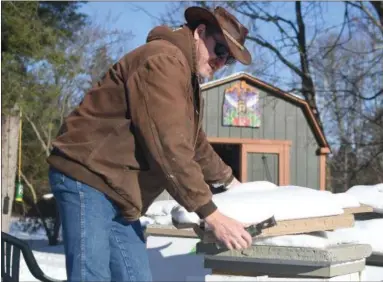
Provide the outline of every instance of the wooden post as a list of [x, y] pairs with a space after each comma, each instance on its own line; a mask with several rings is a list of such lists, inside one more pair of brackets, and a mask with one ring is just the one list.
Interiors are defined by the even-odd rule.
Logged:
[[[18, 111], [13, 111], [13, 115], [3, 115], [2, 113], [1, 120], [2, 125], [1, 132], [2, 137], [1, 144], [1, 152], [2, 156], [1, 165], [1, 195], [2, 214], [1, 229], [5, 232], [9, 232], [12, 209], [14, 199], [17, 164], [17, 157], [19, 137], [19, 123], [20, 119]], [[8, 205], [6, 203], [9, 198]]]

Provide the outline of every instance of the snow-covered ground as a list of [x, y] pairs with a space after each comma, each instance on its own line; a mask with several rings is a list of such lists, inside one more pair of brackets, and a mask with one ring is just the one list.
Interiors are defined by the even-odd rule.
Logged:
[[[149, 257], [154, 281], [186, 281], [188, 277], [202, 277], [211, 274], [211, 271], [203, 267], [203, 258], [202, 256], [191, 253], [198, 239], [183, 239], [164, 237], [153, 237], [149, 236], [147, 241]], [[35, 238], [35, 240], [31, 240], [32, 244], [33, 252], [38, 263], [42, 270], [51, 278], [66, 280], [65, 265], [65, 259], [62, 245], [50, 247], [46, 240], [39, 240]], [[383, 281], [383, 268], [372, 266], [366, 266], [365, 277], [364, 281]], [[21, 266], [20, 281], [37, 281], [31, 274], [22, 259]]]
[[[153, 275], [154, 281], [185, 281], [190, 277], [201, 277], [211, 274], [211, 271], [203, 267], [203, 257], [192, 252], [199, 239], [160, 237], [149, 236], [147, 240], [147, 244], [151, 268]], [[64, 249], [62, 244], [55, 246], [49, 246], [42, 228], [38, 229], [31, 233], [23, 232], [20, 230], [20, 225], [13, 224], [11, 234], [28, 241], [32, 249], [37, 261], [41, 268], [49, 277], [66, 280]], [[290, 236], [276, 238], [272, 241], [263, 243], [282, 245], [300, 245], [320, 248], [326, 246], [325, 238], [315, 238], [310, 235], [297, 235], [296, 237]], [[364, 281], [383, 281], [383, 267], [366, 266]], [[21, 260], [20, 281], [37, 281], [28, 270], [23, 260]]]
[[[185, 281], [187, 276], [203, 276], [212, 273], [203, 267], [203, 257], [195, 254], [193, 250], [196, 244], [200, 240], [196, 239], [184, 239], [164, 237], [155, 237], [149, 236], [147, 239], [147, 244], [150, 263], [154, 281]], [[20, 230], [21, 224], [13, 223], [10, 234], [20, 238], [28, 240], [37, 261], [42, 270], [51, 278], [66, 280], [64, 248], [62, 244], [55, 246], [49, 246], [44, 234], [44, 229], [39, 229], [29, 234]], [[37, 281], [29, 271], [23, 259], [22, 258], [20, 270], [20, 281]]]
[[[247, 215], [244, 221], [258, 221], [273, 214], [280, 219], [339, 214], [343, 208], [367, 204], [371, 204], [378, 213], [382, 211], [383, 184], [372, 186], [357, 187], [348, 193], [334, 195], [328, 192], [321, 192], [296, 186], [278, 187], [259, 182], [254, 185], [247, 183], [241, 188], [230, 191], [228, 201], [223, 195], [215, 197], [221, 209], [234, 217], [240, 217], [251, 209], [256, 218]], [[184, 281], [191, 277], [202, 277], [212, 273], [203, 267], [203, 257], [195, 254], [193, 250], [198, 239], [159, 237], [148, 236], [147, 245], [154, 281]], [[357, 222], [353, 228], [343, 229], [312, 235], [307, 234], [297, 235], [281, 236], [255, 241], [255, 244], [260, 244], [296, 246], [304, 246], [318, 248], [324, 248], [330, 245], [342, 243], [355, 242], [371, 244], [373, 252], [383, 253], [383, 218]], [[54, 246], [48, 246], [43, 228], [35, 223], [14, 221], [11, 227], [11, 234], [20, 238], [28, 240], [41, 269], [50, 277], [58, 279], [66, 279], [65, 268], [65, 259], [62, 245]], [[171, 224], [172, 217], [183, 216], [183, 221], [195, 221], [195, 216], [177, 207], [176, 201], [161, 201], [153, 204], [147, 212], [147, 216], [140, 218], [143, 224]], [[366, 266], [364, 281], [383, 281], [383, 267]], [[21, 267], [20, 281], [36, 281], [22, 260]], [[309, 216], [302, 211], [309, 211]], [[363, 189], [369, 191], [363, 194]]]

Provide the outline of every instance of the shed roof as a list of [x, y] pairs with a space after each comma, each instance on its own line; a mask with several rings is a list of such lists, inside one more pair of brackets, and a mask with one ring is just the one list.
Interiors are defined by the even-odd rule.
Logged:
[[201, 85], [201, 89], [205, 90], [227, 83], [237, 80], [244, 80], [249, 83], [277, 97], [285, 100], [294, 104], [298, 106], [302, 109], [305, 116], [309, 124], [313, 131], [318, 143], [322, 149], [321, 152], [324, 153], [329, 153], [330, 149], [328, 143], [322, 130], [314, 114], [307, 101], [303, 98], [295, 94], [289, 93], [282, 90], [276, 87], [258, 79], [250, 74], [246, 72], [238, 72], [231, 75], [212, 81], [205, 83]]

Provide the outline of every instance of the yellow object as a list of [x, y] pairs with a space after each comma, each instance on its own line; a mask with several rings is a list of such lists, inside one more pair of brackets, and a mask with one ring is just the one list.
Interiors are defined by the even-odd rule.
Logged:
[[16, 188], [15, 199], [16, 202], [23, 202], [23, 186], [21, 182], [21, 163], [22, 157], [21, 159], [22, 153], [22, 112], [20, 109], [19, 133], [19, 139], [18, 158], [18, 180], [16, 184]]

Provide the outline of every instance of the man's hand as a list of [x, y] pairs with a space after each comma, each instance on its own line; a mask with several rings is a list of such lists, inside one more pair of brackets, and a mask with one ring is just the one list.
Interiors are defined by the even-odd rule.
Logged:
[[229, 250], [236, 249], [238, 250], [247, 248], [251, 246], [252, 242], [252, 238], [250, 234], [244, 229], [244, 224], [224, 215], [217, 210], [204, 219], [212, 230], [217, 239], [223, 243]]

